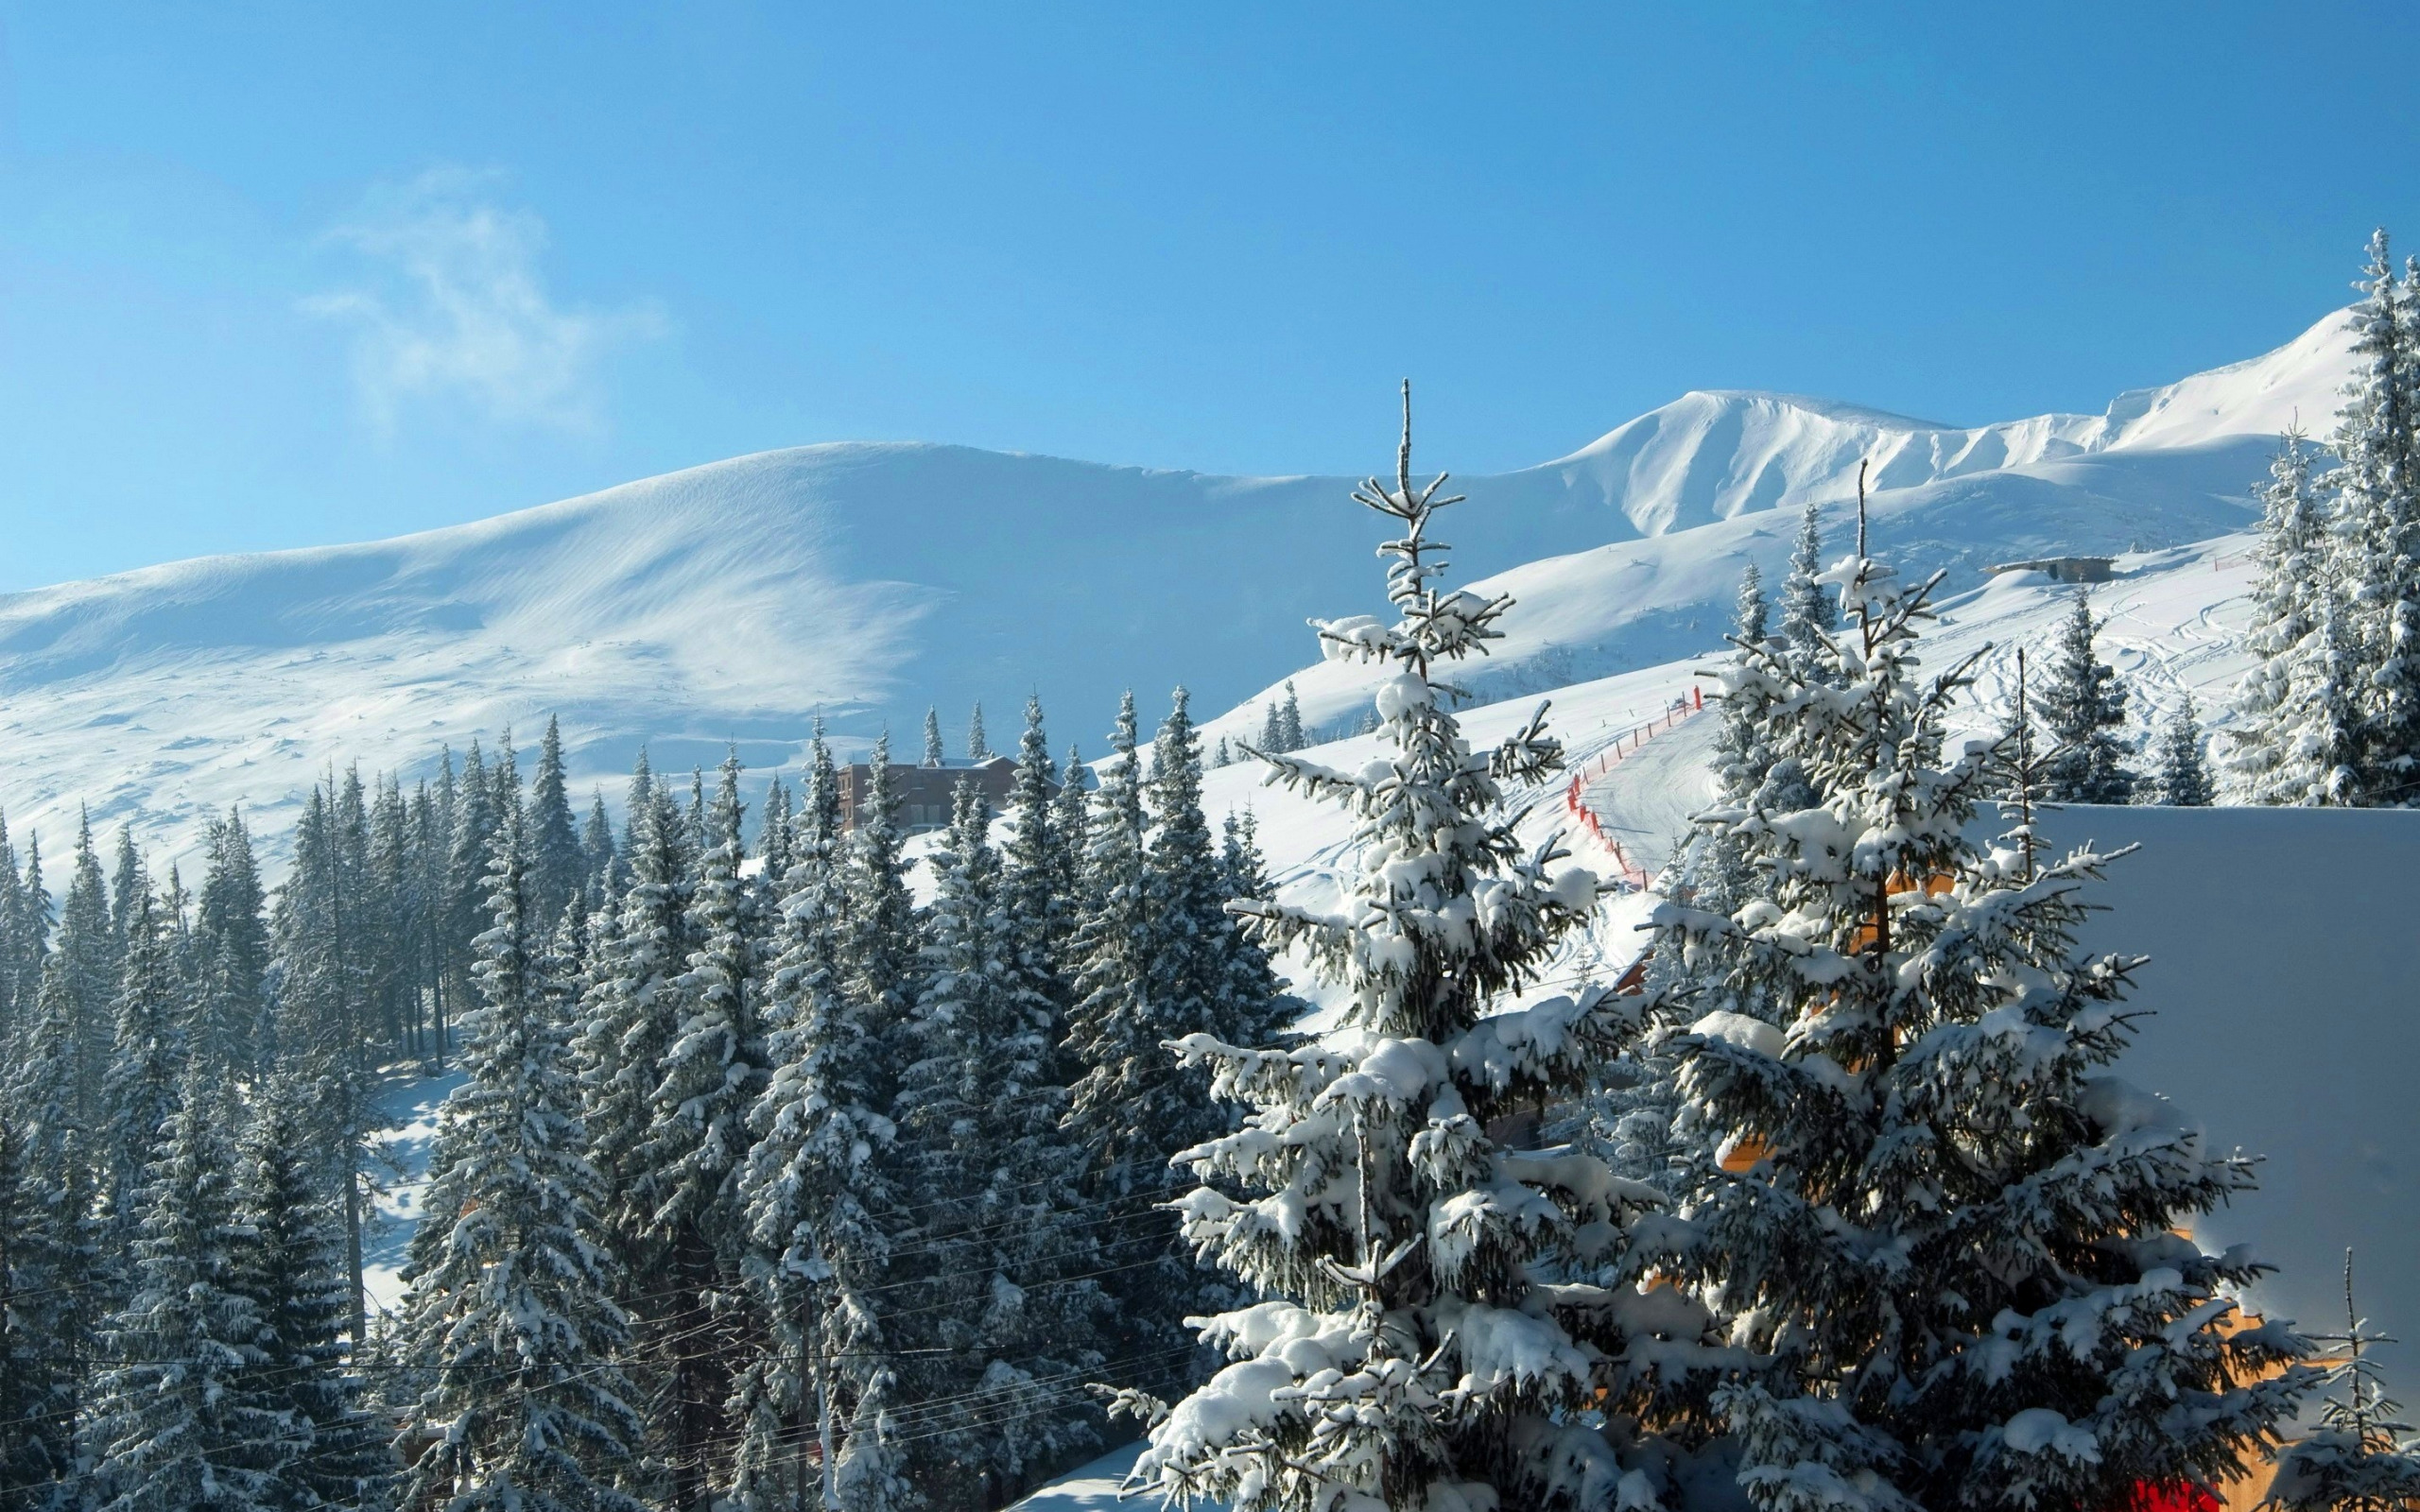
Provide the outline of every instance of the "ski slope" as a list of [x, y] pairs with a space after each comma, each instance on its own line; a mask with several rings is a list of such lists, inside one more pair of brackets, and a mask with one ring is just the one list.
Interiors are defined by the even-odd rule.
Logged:
[[[834, 444], [739, 457], [482, 522], [386, 541], [191, 561], [0, 597], [0, 810], [60, 851], [84, 804], [104, 830], [127, 823], [159, 866], [192, 854], [206, 816], [237, 801], [253, 808], [274, 873], [293, 805], [332, 764], [427, 773], [439, 748], [516, 729], [526, 746], [550, 713], [562, 715], [575, 785], [615, 791], [642, 744], [662, 769], [714, 763], [731, 741], [752, 766], [793, 765], [817, 713], [855, 750], [887, 726], [907, 737], [932, 702], [954, 730], [977, 698], [1004, 738], [1028, 692], [1044, 697], [1056, 741], [1099, 749], [1118, 688], [1132, 686], [1152, 713], [1181, 680], [1204, 713], [1239, 705], [1211, 733], [1255, 734], [1263, 695], [1294, 668], [1313, 725], [1349, 718], [1368, 693], [1356, 670], [1313, 660], [1302, 621], [1368, 605], [1374, 522], [1335, 477], [1232, 478], [923, 444]], [[2339, 313], [2264, 357], [2118, 399], [2100, 416], [2051, 415], [1962, 429], [1810, 398], [1737, 390], [1688, 394], [1558, 461], [1500, 476], [1460, 479], [1471, 500], [1447, 518], [1459, 576], [1521, 600], [1469, 691], [1482, 702], [1653, 667], [1718, 645], [1742, 566], [1780, 567], [1803, 501], [1817, 500], [1839, 541], [1860, 460], [1873, 460], [1877, 539], [1893, 560], [1950, 568], [1964, 591], [1988, 562], [2047, 552], [2171, 547], [2241, 528], [2274, 434], [2295, 415], [2322, 429], [2348, 365]], [[1381, 466], [1393, 437], [1368, 438]]]

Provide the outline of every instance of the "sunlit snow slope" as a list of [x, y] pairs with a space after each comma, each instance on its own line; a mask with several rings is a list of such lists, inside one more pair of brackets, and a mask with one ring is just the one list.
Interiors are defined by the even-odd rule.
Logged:
[[[806, 447], [721, 462], [480, 523], [375, 543], [190, 561], [0, 598], [0, 807], [58, 851], [82, 801], [104, 826], [130, 822], [156, 856], [188, 853], [205, 814], [233, 802], [281, 811], [333, 762], [425, 771], [436, 747], [514, 727], [526, 745], [549, 712], [562, 714], [578, 780], [617, 779], [642, 742], [670, 766], [717, 760], [727, 740], [754, 766], [794, 761], [816, 713], [856, 746], [885, 725], [909, 735], [931, 701], [954, 730], [978, 697], [999, 743], [1028, 691], [1046, 699], [1056, 738], [1098, 748], [1117, 688], [1132, 685], [1154, 713], [1181, 680], [1206, 713], [1236, 704], [1308, 660], [1303, 618], [1369, 608], [1374, 522], [1334, 478], [1234, 479], [923, 444]], [[2047, 551], [2178, 545], [2242, 526], [2246, 491], [2286, 421], [2324, 421], [2347, 366], [2339, 316], [2267, 357], [2118, 400], [2100, 417], [2048, 416], [1971, 430], [1945, 427], [1824, 402], [1749, 392], [1692, 393], [1554, 464], [1461, 484], [1472, 496], [1449, 520], [1461, 572], [1520, 594], [1510, 638], [1472, 689], [1483, 698], [1593, 679], [1692, 654], [1716, 643], [1741, 564], [1779, 565], [1802, 499], [1827, 501], [1836, 533], [1861, 457], [1876, 461], [1877, 539], [1900, 560], [1952, 566], [1966, 588], [1986, 561]], [[1359, 683], [1322, 667], [1304, 679], [1313, 722], [1357, 714]]]

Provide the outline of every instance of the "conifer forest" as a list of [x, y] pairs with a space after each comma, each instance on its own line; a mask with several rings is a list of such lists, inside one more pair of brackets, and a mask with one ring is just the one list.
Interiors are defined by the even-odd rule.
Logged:
[[[2420, 1452], [2388, 1395], [2346, 1267], [2346, 1321], [2256, 1316], [2256, 1253], [2193, 1236], [2262, 1172], [2111, 1070], [2142, 1030], [2142, 956], [2081, 942], [2131, 857], [2042, 839], [2037, 811], [2066, 804], [2410, 806], [2420, 790], [2420, 273], [2378, 236], [2354, 310], [2355, 377], [2331, 431], [2289, 437], [2263, 481], [2248, 676], [2215, 736], [2189, 697], [2145, 725], [2089, 583], [2063, 591], [2057, 632], [1987, 719], [1977, 716], [1979, 656], [1935, 653], [1945, 573], [1903, 572], [1858, 481], [1853, 538], [1808, 504], [1777, 584], [1749, 566], [1705, 682], [1714, 794], [1656, 879], [1648, 928], [1610, 946], [1592, 932], [1622, 881], [1568, 835], [1521, 827], [1571, 776], [1549, 696], [1506, 739], [1476, 742], [1460, 714], [1515, 600], [1462, 586], [1447, 558], [1461, 496], [1413, 465], [1410, 385], [1395, 463], [1352, 494], [1382, 563], [1362, 602], [1312, 624], [1319, 658], [1370, 674], [1368, 708], [1308, 727], [1294, 680], [1208, 742], [1187, 697], [1121, 702], [1106, 751], [1056, 743], [1037, 699], [1002, 752], [975, 710], [957, 757], [935, 713], [912, 761], [813, 736], [803, 774], [634, 767], [620, 792], [576, 794], [554, 721], [386, 772], [328, 766], [274, 846], [240, 807], [216, 816], [199, 868], [157, 865], [135, 829], [0, 841], [0, 1512], [993, 1512], [1116, 1445], [1143, 1441], [1126, 1486], [1148, 1503], [1287, 1512], [2155, 1512], [2256, 1476], [2281, 1512], [2420, 1506]], [[1279, 888], [1251, 815], [1205, 809], [1204, 774], [1242, 763], [1343, 827], [1335, 897]], [[371, 1297], [366, 1254], [394, 1224], [385, 1090], [447, 1076], [393, 1306]], [[909, 815], [910, 779], [950, 795]]]

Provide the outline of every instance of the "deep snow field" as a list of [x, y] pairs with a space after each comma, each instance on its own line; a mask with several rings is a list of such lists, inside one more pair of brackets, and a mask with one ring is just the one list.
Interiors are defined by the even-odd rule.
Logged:
[[[979, 698], [996, 745], [1011, 738], [1025, 696], [1041, 694], [1059, 749], [1074, 738], [1098, 754], [1120, 688], [1136, 688], [1148, 716], [1184, 680], [1200, 715], [1238, 708], [1214, 733], [1255, 728], [1263, 691], [1316, 658], [1303, 620], [1374, 608], [1376, 523], [1334, 477], [1232, 478], [923, 444], [833, 444], [735, 458], [489, 520], [385, 541], [182, 562], [0, 597], [0, 803], [19, 839], [31, 827], [60, 854], [84, 804], [103, 833], [129, 824], [156, 865], [191, 856], [207, 816], [242, 802], [277, 869], [295, 805], [331, 765], [429, 776], [440, 749], [514, 729], [526, 748], [560, 714], [577, 793], [616, 795], [642, 744], [662, 771], [715, 763], [732, 742], [751, 766], [796, 765], [815, 714], [854, 752], [886, 727], [908, 740], [931, 703], [955, 733]], [[2055, 553], [2174, 547], [2239, 530], [2276, 435], [2296, 418], [2322, 430], [2349, 363], [2340, 314], [2261, 357], [2115, 399], [2104, 412], [1954, 427], [1806, 397], [1738, 390], [1689, 393], [1559, 460], [1500, 476], [1457, 478], [1471, 501], [1446, 517], [1460, 578], [1520, 599], [1471, 690], [1488, 700], [1660, 665], [1719, 645], [1741, 568], [1754, 560], [1777, 582], [1804, 502], [1822, 505], [1832, 545], [1843, 542], [1860, 461], [1871, 461], [1876, 554], [1978, 587], [1989, 563]], [[1356, 675], [1329, 663], [1298, 674], [1306, 719], [1339, 729], [1363, 707]], [[1369, 456], [1383, 467], [1394, 441], [1392, 395], [1372, 405]], [[1422, 469], [1457, 460], [1421, 449]]]

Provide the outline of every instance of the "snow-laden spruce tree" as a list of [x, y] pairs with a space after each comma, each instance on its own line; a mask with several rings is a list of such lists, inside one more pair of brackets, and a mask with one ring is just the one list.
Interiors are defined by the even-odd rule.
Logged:
[[2152, 780], [2152, 800], [2162, 805], [2198, 807], [2215, 802], [2215, 787], [2204, 751], [2204, 739], [2194, 700], [2188, 694], [2173, 708], [2162, 725], [2155, 746], [2156, 768]]
[[1136, 713], [1132, 690], [1123, 695], [1087, 833], [1081, 888], [1085, 910], [1069, 943], [1076, 972], [1066, 1048], [1080, 1073], [1071, 1089], [1066, 1126], [1088, 1155], [1090, 1190], [1098, 1197], [1125, 1197], [1139, 1190], [1157, 1191], [1168, 1181], [1164, 1161], [1176, 1146], [1158, 1143], [1155, 1106], [1173, 1082], [1152, 998], [1152, 934], [1144, 775], [1138, 752]]
[[147, 885], [130, 895], [110, 1059], [103, 1075], [102, 1133], [107, 1169], [106, 1200], [108, 1250], [116, 1256], [130, 1253], [143, 1219], [141, 1194], [151, 1185], [149, 1168], [164, 1129], [180, 1102], [179, 1086], [189, 1058], [185, 1042], [187, 1003], [170, 954], [170, 937]]
[[796, 859], [786, 884], [767, 991], [769, 1081], [749, 1114], [754, 1141], [739, 1181], [747, 1227], [746, 1275], [769, 1335], [735, 1390], [743, 1439], [736, 1455], [735, 1497], [746, 1508], [792, 1507], [804, 1502], [816, 1455], [847, 1512], [887, 1512], [913, 1504], [881, 1427], [894, 1350], [883, 1321], [896, 1294], [884, 1291], [893, 1248], [906, 1222], [890, 1154], [897, 1132], [888, 1114], [896, 1083], [896, 999], [853, 989], [855, 961], [882, 950], [861, 951], [852, 906], [903, 910], [886, 740], [877, 745], [874, 787], [864, 816], [884, 830], [872, 854], [844, 835], [838, 773], [819, 729], [803, 798]]
[[2053, 656], [2035, 696], [2039, 718], [2053, 747], [2044, 759], [2046, 801], [2124, 805], [2133, 799], [2135, 778], [2124, 764], [2133, 751], [2120, 733], [2126, 722], [2127, 691], [2112, 668], [2099, 658], [2094, 640], [2106, 622], [2093, 615], [2087, 595], [2081, 591], [2073, 594], [2071, 611], [2062, 626]]
[[2409, 1512], [2420, 1503], [2420, 1443], [2411, 1423], [2399, 1420], [2402, 1405], [2388, 1396], [2371, 1347], [2394, 1340], [2371, 1332], [2354, 1301], [2352, 1250], [2347, 1250], [2344, 1275], [2347, 1325], [2344, 1333], [2312, 1334], [2313, 1342], [2340, 1352], [2325, 1376], [2319, 1429], [2279, 1451], [2277, 1470], [2263, 1504], [2287, 1512]]
[[385, 1429], [361, 1404], [362, 1383], [344, 1363], [352, 1309], [352, 1278], [346, 1263], [344, 1220], [328, 1196], [324, 1154], [313, 1143], [308, 1083], [289, 1069], [273, 1072], [262, 1084], [236, 1150], [235, 1213], [241, 1237], [232, 1263], [232, 1283], [250, 1299], [257, 1320], [260, 1356], [245, 1382], [295, 1433], [277, 1471], [286, 1509], [379, 1507], [395, 1466]]
[[235, 1211], [234, 1154], [224, 1133], [229, 1102], [216, 1088], [198, 1074], [185, 1079], [180, 1103], [161, 1135], [142, 1199], [142, 1219], [133, 1251], [129, 1299], [100, 1328], [99, 1354], [108, 1362], [94, 1374], [86, 1438], [92, 1458], [83, 1502], [99, 1512], [261, 1512], [286, 1504], [279, 1469], [308, 1445], [307, 1429], [290, 1420], [258, 1383], [267, 1360], [259, 1314], [239, 1280], [238, 1251], [247, 1239]]
[[990, 759], [994, 753], [989, 748], [981, 705], [978, 701], [972, 705], [967, 729], [967, 757], [970, 762], [980, 762]]
[[37, 1153], [39, 1116], [23, 1111], [23, 1089], [11, 1087], [0, 1098], [0, 1507], [31, 1512], [65, 1503], [75, 1468], [75, 1418], [81, 1333], [69, 1321], [86, 1302], [80, 1283], [87, 1273], [80, 1227], [63, 1208]]
[[1823, 634], [1837, 624], [1839, 607], [1835, 596], [1819, 579], [1823, 568], [1820, 508], [1817, 501], [1809, 497], [1803, 509], [1800, 527], [1779, 597], [1778, 636], [1804, 656], [1820, 657]]
[[2257, 660], [2235, 691], [2237, 724], [2232, 732], [2227, 774], [2237, 790], [2255, 803], [2310, 802], [2311, 778], [2300, 745], [2308, 699], [2315, 693], [2311, 677], [2332, 670], [2307, 661], [2308, 644], [2333, 593], [2329, 519], [2314, 484], [2314, 454], [2299, 431], [2289, 431], [2272, 462], [2269, 480], [2258, 490], [2264, 510], [2254, 556], [2258, 566], [2249, 596], [2252, 611], [2242, 642]]
[[1054, 1385], [1101, 1367], [1099, 1334], [1109, 1301], [1092, 1273], [1103, 1268], [1094, 1226], [1081, 1199], [1082, 1153], [1058, 1126], [1065, 1094], [1050, 1078], [1056, 1009], [1019, 963], [1019, 931], [1007, 911], [1000, 859], [988, 839], [990, 812], [971, 780], [956, 792], [951, 828], [933, 863], [937, 887], [925, 928], [925, 971], [905, 1039], [914, 1057], [902, 1075], [893, 1117], [903, 1135], [901, 1177], [917, 1196], [916, 1243], [893, 1273], [915, 1342], [904, 1376], [917, 1399], [936, 1403], [919, 1415], [912, 1473], [934, 1505], [999, 1505], [1098, 1438], [1093, 1409]]
[[922, 765], [930, 768], [945, 765], [945, 756], [937, 708], [928, 707], [925, 720]]
[[654, 783], [643, 752], [633, 778], [627, 824], [631, 879], [610, 928], [599, 932], [593, 952], [596, 958], [579, 1031], [579, 1075], [589, 1160], [603, 1183], [601, 1219], [621, 1277], [651, 1275], [661, 1256], [662, 1239], [643, 1188], [649, 1175], [643, 1150], [655, 1124], [655, 1091], [680, 1028], [682, 1005], [678, 985], [693, 945], [687, 923], [691, 889], [684, 823], [669, 794]]
[[1074, 870], [1074, 858], [1064, 854], [1067, 840], [1055, 821], [1054, 775], [1039, 698], [1028, 698], [1009, 805], [1010, 834], [1004, 846], [1002, 888], [1007, 911], [1016, 934], [1016, 962], [1028, 987], [1051, 1003], [1054, 1018], [1047, 1036], [1054, 1052], [1064, 1034], [1064, 1016], [1072, 993], [1062, 967], [1077, 919], [1078, 901], [1065, 886]]
[[96, 1176], [91, 1136], [77, 1121], [72, 1081], [77, 1059], [74, 1015], [64, 963], [54, 954], [42, 976], [31, 1024], [14, 1045], [17, 1061], [0, 1096], [9, 1112], [18, 1160], [17, 1211], [24, 1227], [12, 1240], [8, 1263], [14, 1279], [7, 1321], [19, 1352], [6, 1395], [14, 1405], [4, 1457], [24, 1473], [10, 1473], [10, 1484], [25, 1486], [31, 1508], [60, 1507], [77, 1470], [78, 1414], [105, 1277], [95, 1209]]
[[2420, 269], [2397, 278], [2386, 233], [2375, 232], [2352, 320], [2356, 367], [2331, 443], [2339, 460], [2322, 483], [2333, 496], [2334, 584], [2345, 602], [2344, 644], [2353, 655], [2360, 722], [2357, 769], [2362, 804], [2409, 805], [2420, 792]]
[[1245, 1509], [1488, 1509], [1643, 1506], [1668, 1492], [1631, 1419], [1664, 1407], [1671, 1369], [1695, 1360], [1703, 1316], [1671, 1289], [1639, 1290], [1646, 1256], [1627, 1244], [1629, 1219], [1659, 1199], [1583, 1155], [1501, 1148], [1485, 1131], [1490, 1119], [1573, 1091], [1624, 1034], [1634, 1003], [1595, 988], [1512, 1009], [1559, 940], [1596, 910], [1598, 880], [1515, 838], [1498, 782], [1537, 782], [1558, 765], [1559, 749], [1535, 719], [1494, 752], [1473, 751], [1449, 711], [1442, 667], [1479, 650], [1510, 603], [1444, 589], [1432, 525], [1443, 482], [1411, 484], [1408, 425], [1392, 487], [1371, 480], [1356, 496], [1402, 526], [1383, 549], [1395, 623], [1357, 616], [1320, 627], [1327, 655], [1380, 662], [1381, 756], [1353, 773], [1270, 754], [1271, 779], [1341, 806], [1354, 816], [1360, 856], [1344, 908], [1329, 916], [1261, 901], [1238, 905], [1274, 945], [1297, 945], [1351, 994], [1343, 1023], [1321, 1043], [1264, 1052], [1192, 1036], [1174, 1047], [1184, 1061], [1212, 1068], [1219, 1094], [1249, 1105], [1244, 1125], [1184, 1153], [1206, 1185], [1180, 1200], [1189, 1241], [1267, 1300], [1203, 1321], [1204, 1336], [1234, 1361], [1158, 1423], [1132, 1476], [1138, 1486]]
[[1779, 1369], [1731, 1382], [1719, 1399], [1745, 1455], [1741, 1482], [1762, 1512], [2122, 1507], [2137, 1485], [2216, 1482], [2290, 1418], [2309, 1376], [2289, 1364], [2306, 1346], [2277, 1324], [2230, 1332], [2236, 1290], [2262, 1270], [2238, 1250], [2212, 1256], [2181, 1235], [2194, 1217], [2252, 1182], [2250, 1161], [2213, 1156], [2164, 1102], [2109, 1076], [2133, 1016], [2121, 1004], [2140, 959], [2080, 954], [2073, 937], [2105, 858], [2082, 852], [2037, 870], [2012, 850], [1980, 850], [1967, 832], [1997, 755], [1981, 742], [1943, 762], [1943, 715], [1968, 682], [1970, 661], [1925, 679], [1916, 637], [1937, 576], [1910, 592], [1860, 554], [1824, 575], [1841, 590], [1847, 623], [1824, 640], [1828, 668], [1754, 650], [1724, 674], [1725, 694], [1760, 685], [1778, 709], [1785, 753], [1805, 762], [1826, 799], [1814, 808], [1720, 807], [1701, 822], [1743, 837], [1776, 891], [1727, 917], [1669, 902], [1658, 910], [1657, 954], [1691, 962], [1709, 941], [1732, 944], [1724, 991], [1777, 1003], [1780, 1024], [1716, 1010], [1679, 1038], [1685, 1092], [1753, 1167], [1707, 1189], [1689, 1212], [1702, 1237], [1676, 1271], [1737, 1321], [1736, 1339], [1773, 1353]]
[[718, 1295], [736, 1292], [741, 1236], [737, 1178], [750, 1146], [747, 1115], [766, 1083], [759, 959], [765, 944], [756, 896], [740, 873], [746, 849], [736, 752], [723, 763], [708, 816], [709, 839], [685, 911], [682, 933], [695, 943], [683, 972], [670, 983], [678, 1022], [657, 1070], [648, 1129], [638, 1150], [636, 1199], [662, 1247], [646, 1289], [673, 1292], [675, 1302], [640, 1339], [665, 1385], [651, 1415], [672, 1476], [671, 1503], [681, 1508], [702, 1506], [710, 1487], [727, 1481], [729, 1443], [720, 1431], [735, 1354], [735, 1308], [716, 1306]]
[[586, 881], [586, 865], [568, 798], [560, 724], [555, 716], [549, 715], [528, 799], [528, 827], [531, 838], [534, 917], [551, 921], [559, 918], [568, 900]]
[[599, 1180], [588, 1159], [565, 1028], [551, 1012], [536, 963], [545, 924], [529, 917], [529, 862], [521, 807], [504, 804], [489, 872], [490, 928], [474, 941], [480, 1006], [465, 1018], [467, 1080], [443, 1105], [432, 1157], [427, 1243], [415, 1245], [403, 1326], [405, 1352], [427, 1370], [427, 1386], [406, 1409], [397, 1446], [406, 1455], [406, 1504], [439, 1504], [454, 1512], [638, 1512], [640, 1503], [615, 1487], [636, 1456], [643, 1429], [616, 1359], [629, 1335], [595, 1217]]

